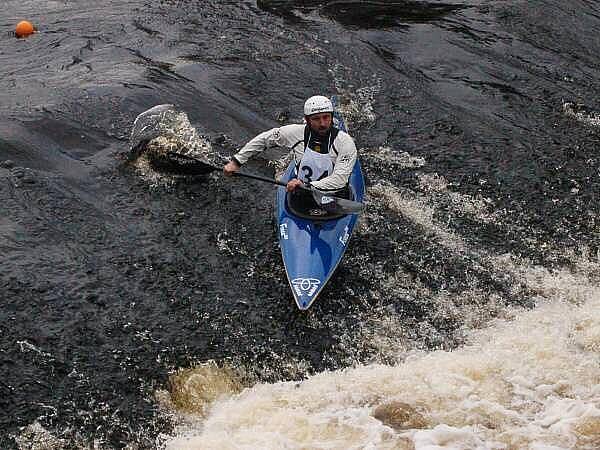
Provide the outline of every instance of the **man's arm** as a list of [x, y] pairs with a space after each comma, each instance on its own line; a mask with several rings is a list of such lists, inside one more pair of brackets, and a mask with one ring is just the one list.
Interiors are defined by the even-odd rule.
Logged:
[[303, 140], [304, 125], [297, 124], [293, 124], [277, 128], [274, 128], [259, 134], [251, 140], [239, 151], [232, 157], [230, 162], [226, 164], [223, 168], [225, 175], [231, 175], [250, 159], [263, 151], [267, 148], [278, 146], [291, 147], [299, 140]]
[[252, 157], [268, 148], [277, 146], [290, 147], [294, 145], [298, 139], [303, 140], [304, 125], [296, 124], [271, 129], [260, 134], [248, 142], [239, 152], [234, 155], [235, 160], [241, 165], [245, 164]]

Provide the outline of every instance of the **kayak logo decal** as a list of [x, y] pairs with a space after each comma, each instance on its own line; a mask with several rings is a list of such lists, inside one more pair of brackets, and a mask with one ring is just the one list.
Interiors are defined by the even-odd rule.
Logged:
[[282, 223], [280, 226], [280, 233], [281, 237], [285, 240], [288, 240], [289, 238], [288, 231], [288, 227], [287, 223]]
[[318, 288], [321, 283], [320, 279], [310, 278], [297, 278], [292, 280], [292, 284], [298, 296], [301, 297], [304, 295], [311, 297], [314, 295]]
[[349, 229], [347, 225], [344, 230], [344, 234], [343, 235], [339, 237], [339, 241], [340, 241], [342, 245], [346, 246], [347, 242], [349, 238]]

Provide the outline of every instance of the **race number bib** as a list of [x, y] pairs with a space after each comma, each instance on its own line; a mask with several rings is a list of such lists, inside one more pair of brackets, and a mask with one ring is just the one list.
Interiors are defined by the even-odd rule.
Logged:
[[333, 164], [329, 155], [330, 154], [322, 154], [314, 151], [307, 147], [301, 160], [299, 166], [298, 178], [302, 181], [308, 183], [320, 180], [330, 175], [333, 170]]

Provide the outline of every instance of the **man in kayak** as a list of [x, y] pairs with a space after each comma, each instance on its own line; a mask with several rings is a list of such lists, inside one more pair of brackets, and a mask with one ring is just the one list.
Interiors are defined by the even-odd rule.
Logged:
[[223, 171], [226, 176], [230, 176], [237, 172], [244, 163], [267, 148], [278, 146], [290, 148], [293, 152], [297, 175], [287, 183], [286, 190], [305, 203], [310, 196], [304, 195], [300, 187], [309, 185], [319, 190], [329, 192], [338, 196], [348, 196], [348, 181], [353, 169], [357, 156], [356, 146], [352, 138], [345, 132], [333, 126], [333, 105], [329, 98], [317, 95], [309, 98], [304, 105], [305, 124], [293, 124], [271, 129], [260, 134], [251, 140], [224, 166]]

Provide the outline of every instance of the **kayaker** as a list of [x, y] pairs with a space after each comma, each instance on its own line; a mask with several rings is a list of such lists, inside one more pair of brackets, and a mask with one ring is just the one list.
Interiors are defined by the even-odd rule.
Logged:
[[225, 176], [232, 176], [245, 163], [251, 158], [268, 148], [277, 146], [290, 148], [293, 152], [297, 177], [292, 179], [287, 183], [286, 190], [293, 193], [297, 200], [306, 202], [311, 196], [298, 188], [301, 186], [310, 185], [322, 191], [326, 191], [341, 197], [348, 193], [348, 181], [353, 169], [357, 156], [356, 146], [352, 138], [345, 132], [340, 130], [333, 125], [333, 105], [330, 99], [324, 96], [317, 95], [309, 98], [304, 105], [305, 124], [292, 124], [268, 130], [251, 139], [223, 168]]

